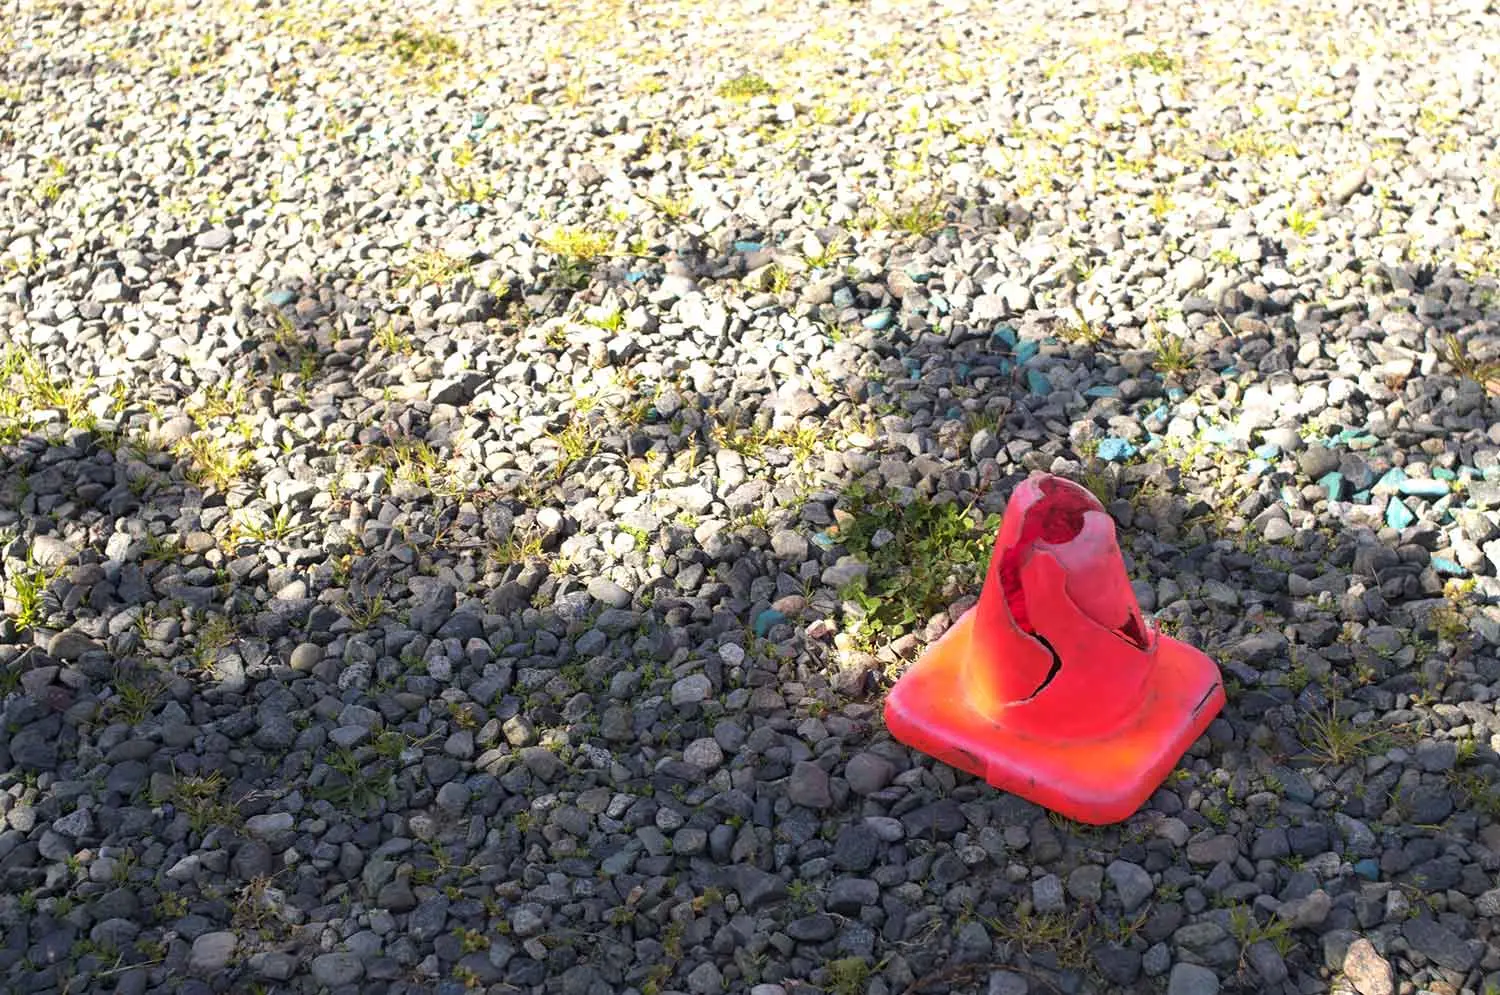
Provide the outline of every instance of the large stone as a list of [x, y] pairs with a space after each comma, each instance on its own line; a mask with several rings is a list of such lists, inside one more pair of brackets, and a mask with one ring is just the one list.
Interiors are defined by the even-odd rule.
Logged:
[[1178, 963], [1172, 968], [1166, 995], [1217, 995], [1220, 987], [1219, 979], [1213, 971], [1202, 966], [1186, 963]]
[[1361, 937], [1350, 944], [1342, 966], [1343, 973], [1360, 995], [1394, 995], [1395, 987], [1394, 972], [1390, 963], [1378, 953], [1374, 946], [1368, 939]]
[[1045, 915], [1060, 913], [1066, 909], [1064, 889], [1060, 878], [1055, 874], [1048, 874], [1035, 880], [1032, 885], [1033, 906], [1038, 913]]
[[809, 761], [799, 761], [794, 765], [787, 784], [787, 797], [795, 804], [815, 809], [823, 809], [831, 806], [833, 802], [830, 790], [828, 774], [816, 763]]
[[850, 758], [845, 767], [844, 775], [852, 792], [862, 796], [873, 794], [884, 789], [890, 782], [895, 772], [892, 763], [877, 754], [862, 751]]
[[100, 651], [104, 648], [97, 642], [83, 633], [72, 629], [60, 631], [49, 640], [47, 649], [48, 655], [65, 662], [75, 662], [87, 654]]
[[747, 864], [741, 864], [734, 867], [734, 882], [742, 904], [746, 909], [753, 912], [786, 898], [788, 893], [785, 882], [779, 877]]
[[713, 688], [710, 679], [704, 674], [692, 674], [682, 678], [675, 682], [671, 689], [670, 696], [671, 703], [675, 706], [698, 703], [704, 701], [712, 695]]
[[189, 968], [193, 973], [209, 975], [223, 971], [230, 963], [238, 947], [238, 940], [235, 934], [229, 931], [217, 931], [200, 934], [193, 942], [189, 956]]
[[311, 966], [313, 978], [320, 984], [332, 988], [348, 985], [360, 979], [364, 973], [364, 964], [358, 955], [348, 952], [334, 952], [320, 955], [313, 960]]
[[878, 856], [881, 843], [880, 839], [872, 828], [863, 823], [852, 823], [844, 826], [840, 831], [835, 841], [832, 856], [835, 865], [844, 870], [853, 871], [865, 871], [874, 865]]
[[1115, 860], [1106, 869], [1106, 874], [1114, 886], [1126, 913], [1133, 913], [1153, 894], [1154, 887], [1150, 874], [1138, 865], [1127, 861]]
[[1187, 845], [1186, 856], [1191, 863], [1201, 866], [1210, 866], [1223, 862], [1233, 862], [1239, 855], [1239, 845], [1235, 837], [1226, 835], [1217, 835], [1207, 839], [1193, 840]]
[[901, 816], [901, 822], [908, 836], [927, 840], [952, 838], [969, 823], [957, 801], [950, 798], [937, 801], [910, 811]]
[[1479, 960], [1483, 952], [1459, 937], [1448, 928], [1431, 919], [1418, 918], [1408, 920], [1403, 927], [1403, 936], [1414, 951], [1446, 970], [1464, 973], [1473, 968]]

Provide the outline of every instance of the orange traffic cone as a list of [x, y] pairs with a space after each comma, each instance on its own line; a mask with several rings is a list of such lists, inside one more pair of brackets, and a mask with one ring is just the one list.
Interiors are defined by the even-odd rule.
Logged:
[[1091, 492], [1061, 477], [1035, 473], [1011, 494], [978, 604], [963, 615], [891, 689], [885, 707], [886, 724], [899, 741], [1081, 823], [1106, 824], [1124, 820], [1140, 807], [1222, 708], [1225, 698], [1218, 666], [1201, 651], [1151, 629], [1143, 619], [1127, 577], [1110, 516]]

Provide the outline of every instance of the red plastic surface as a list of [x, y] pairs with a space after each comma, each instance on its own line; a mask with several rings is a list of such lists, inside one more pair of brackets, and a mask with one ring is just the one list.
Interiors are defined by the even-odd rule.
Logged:
[[1113, 522], [1097, 499], [1082, 487], [1052, 475], [1033, 475], [1011, 495], [978, 604], [953, 625], [894, 686], [885, 704], [885, 722], [899, 741], [1079, 822], [1104, 825], [1128, 818], [1147, 799], [1225, 704], [1218, 666], [1199, 650], [1152, 630], [1141, 616], [1115, 539]]

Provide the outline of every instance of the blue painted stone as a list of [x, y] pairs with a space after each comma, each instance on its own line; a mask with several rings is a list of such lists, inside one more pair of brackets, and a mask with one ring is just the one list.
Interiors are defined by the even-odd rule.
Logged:
[[1367, 858], [1359, 861], [1354, 864], [1353, 869], [1356, 874], [1365, 879], [1373, 882], [1379, 880], [1379, 866], [1375, 860]]
[[825, 532], [816, 532], [812, 537], [812, 541], [821, 548], [828, 549], [836, 545], [835, 539]]
[[487, 114], [483, 112], [476, 112], [471, 115], [471, 129], [477, 130], [483, 128], [487, 119]]
[[1331, 471], [1316, 482], [1325, 488], [1330, 500], [1341, 500], [1346, 483], [1342, 474], [1337, 471]]
[[1254, 453], [1263, 460], [1273, 460], [1279, 457], [1281, 452], [1280, 447], [1273, 443], [1265, 443], [1255, 448]]
[[1468, 575], [1468, 571], [1460, 564], [1448, 558], [1440, 556], [1432, 556], [1430, 562], [1434, 570], [1440, 575], [1456, 577], [1464, 577]]
[[296, 302], [297, 296], [295, 292], [287, 290], [278, 290], [270, 293], [267, 298], [268, 302], [274, 306], [279, 307], [286, 307]]
[[846, 287], [842, 287], [835, 291], [832, 300], [833, 304], [840, 309], [846, 309], [852, 306], [854, 302], [854, 296], [853, 291]]
[[469, 218], [475, 218], [479, 216], [480, 210], [479, 205], [472, 203], [463, 203], [458, 206], [458, 212]]
[[1451, 488], [1447, 481], [1429, 478], [1409, 478], [1401, 483], [1398, 489], [1402, 495], [1437, 499], [1447, 495]]
[[782, 612], [769, 608], [758, 615], [754, 623], [754, 630], [757, 636], [764, 637], [776, 625], [785, 621], [787, 616]]
[[1013, 368], [1013, 364], [1011, 360], [1007, 359], [1001, 359], [998, 364], [998, 372], [1002, 375], [1010, 373]]
[[945, 417], [951, 420], [961, 420], [963, 417], [963, 412], [959, 407], [955, 406], [948, 408]]
[[1364, 432], [1363, 428], [1351, 427], [1342, 430], [1336, 437], [1338, 441], [1346, 443], [1356, 438]]
[[1452, 482], [1458, 480], [1458, 475], [1453, 471], [1445, 467], [1436, 467], [1432, 469], [1432, 476], [1437, 479]]
[[1167, 397], [1170, 402], [1179, 402], [1186, 397], [1186, 392], [1181, 386], [1173, 386], [1166, 389]]
[[883, 308], [873, 312], [862, 320], [863, 328], [874, 331], [884, 330], [889, 327], [893, 319], [892, 311], [888, 308]]
[[1108, 437], [1100, 441], [1097, 452], [1101, 459], [1112, 462], [1120, 462], [1129, 458], [1137, 453], [1137, 448], [1125, 439], [1114, 437]]
[[1371, 491], [1367, 489], [1357, 491], [1353, 494], [1351, 499], [1353, 503], [1360, 504], [1364, 504], [1369, 502], [1371, 495]]
[[921, 362], [913, 358], [908, 358], [904, 360], [904, 366], [909, 376], [915, 378], [919, 378], [921, 373]]
[[1026, 340], [1018, 344], [1015, 349], [1015, 358], [1018, 363], [1024, 363], [1037, 355], [1040, 349], [1039, 343], [1034, 340]]
[[1232, 435], [1225, 429], [1219, 426], [1211, 426], [1203, 431], [1203, 437], [1208, 441], [1220, 445], [1227, 445], [1234, 441]]
[[1240, 373], [1236, 367], [1231, 365], [1225, 368], [1221, 372], [1221, 376], [1226, 377], [1235, 377]]
[[998, 325], [991, 337], [1005, 343], [1010, 349], [1014, 349], [1017, 344], [1017, 339], [1015, 331], [1010, 325]]
[[1398, 467], [1392, 467], [1383, 474], [1376, 482], [1373, 489], [1376, 493], [1385, 494], [1394, 493], [1406, 479], [1405, 471]]
[[1027, 381], [1028, 389], [1034, 394], [1044, 397], [1051, 393], [1052, 387], [1046, 376], [1034, 369], [1028, 369], [1027, 374]]
[[1163, 404], [1156, 407], [1149, 417], [1154, 418], [1166, 418], [1170, 412], [1169, 406]]
[[1111, 398], [1120, 396], [1117, 387], [1106, 385], [1092, 387], [1085, 391], [1085, 396], [1091, 398]]
[[932, 278], [933, 273], [926, 271], [913, 271], [909, 269], [906, 272], [910, 279], [919, 284], [924, 284]]
[[626, 275], [627, 282], [632, 283], [638, 282], [646, 277], [647, 274], [643, 272], [628, 272]]
[[1393, 497], [1386, 506], [1385, 521], [1389, 527], [1399, 530], [1407, 528], [1416, 521], [1416, 517], [1408, 507], [1397, 497]]
[[931, 306], [938, 311], [939, 314], [948, 314], [951, 309], [951, 305], [947, 298], [940, 294], [932, 294], [929, 299]]
[[1271, 462], [1259, 457], [1250, 460], [1247, 465], [1248, 472], [1254, 476], [1259, 476], [1264, 474], [1272, 468]]
[[959, 379], [963, 380], [967, 380], [972, 373], [970, 366], [966, 363], [959, 363], [956, 368], [956, 373]]
[[763, 247], [761, 242], [744, 240], [734, 242], [734, 247], [735, 251], [743, 253], [749, 253], [758, 251]]

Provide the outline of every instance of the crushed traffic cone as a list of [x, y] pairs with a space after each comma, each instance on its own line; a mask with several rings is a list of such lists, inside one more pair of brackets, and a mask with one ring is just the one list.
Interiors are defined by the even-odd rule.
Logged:
[[1124, 820], [1140, 807], [1222, 708], [1226, 697], [1216, 663], [1200, 651], [1147, 626], [1128, 580], [1110, 516], [1090, 491], [1060, 477], [1035, 473], [1011, 494], [979, 600], [894, 685], [885, 703], [885, 721], [897, 740], [1010, 792], [1085, 824], [1107, 824]]

